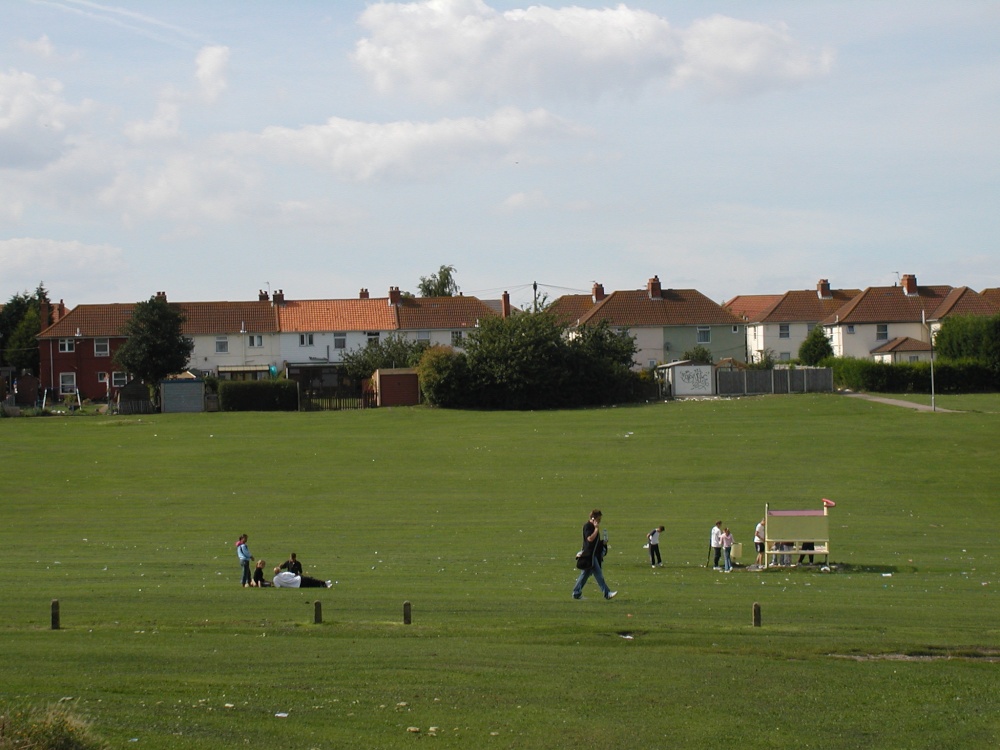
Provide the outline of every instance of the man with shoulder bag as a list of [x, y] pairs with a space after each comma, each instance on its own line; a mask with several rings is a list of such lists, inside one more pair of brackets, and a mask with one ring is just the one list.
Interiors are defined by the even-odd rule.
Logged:
[[593, 576], [603, 594], [605, 599], [612, 599], [617, 595], [617, 591], [611, 591], [604, 580], [602, 568], [602, 562], [607, 550], [607, 544], [606, 539], [602, 539], [600, 525], [603, 513], [598, 509], [594, 509], [583, 527], [583, 543], [581, 551], [577, 557], [577, 566], [581, 571], [573, 590], [573, 598], [578, 600], [582, 598], [582, 590], [588, 579]]

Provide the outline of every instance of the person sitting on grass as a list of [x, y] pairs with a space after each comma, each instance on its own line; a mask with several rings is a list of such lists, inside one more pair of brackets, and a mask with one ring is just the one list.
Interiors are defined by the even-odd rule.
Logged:
[[290, 553], [290, 558], [279, 566], [281, 570], [288, 571], [296, 575], [302, 576], [303, 571], [301, 563], [297, 560], [297, 556], [295, 552]]
[[251, 586], [256, 587], [266, 587], [271, 585], [271, 583], [267, 581], [264, 576], [264, 572], [265, 560], [259, 560], [254, 570]]
[[292, 588], [320, 587], [329, 589], [332, 585], [332, 581], [325, 581], [304, 575], [296, 575], [290, 571], [282, 571], [280, 566], [274, 568], [273, 586], [277, 587]]

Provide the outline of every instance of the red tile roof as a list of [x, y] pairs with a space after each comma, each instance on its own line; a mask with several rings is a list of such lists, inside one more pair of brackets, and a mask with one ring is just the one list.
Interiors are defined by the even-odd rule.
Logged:
[[859, 294], [861, 290], [853, 289], [851, 290], [830, 290], [830, 298], [821, 298], [816, 290], [802, 290], [790, 291], [783, 295], [775, 303], [761, 311], [756, 318], [750, 318], [751, 322], [783, 323], [796, 322], [819, 322], [834, 313]]
[[568, 325], [575, 325], [595, 304], [591, 295], [587, 294], [577, 294], [573, 295], [564, 295], [556, 299], [547, 309], [559, 322]]
[[919, 286], [915, 295], [905, 295], [903, 286], [892, 286], [888, 287], [869, 287], [822, 321], [823, 325], [916, 322], [921, 321], [926, 313], [926, 319], [932, 319], [932, 315], [953, 289], [949, 286]]
[[680, 326], [689, 325], [737, 324], [744, 322], [731, 312], [696, 290], [688, 289], [663, 289], [658, 296], [651, 296], [647, 289], [629, 291], [614, 291], [580, 318], [580, 325], [593, 324], [606, 320], [611, 326], [624, 327]]
[[380, 298], [317, 300], [291, 300], [277, 305], [280, 330], [287, 332], [354, 331], [393, 331], [399, 328], [395, 308], [389, 305], [388, 297]]
[[762, 295], [740, 295], [724, 303], [723, 307], [739, 317], [752, 322], [758, 321], [761, 312], [781, 300], [783, 295], [777, 294], [764, 294]]
[[917, 340], [910, 337], [897, 337], [889, 341], [872, 350], [871, 354], [898, 352], [927, 352], [931, 351], [931, 347], [930, 343]]
[[[186, 319], [182, 326], [183, 333], [189, 336], [246, 332], [270, 333], [279, 331], [276, 313], [269, 302], [253, 301], [249, 302], [198, 302], [170, 303], [171, 307], [181, 312]], [[75, 337], [121, 337], [124, 326], [131, 318], [135, 303], [79, 304], [58, 321], [40, 333], [39, 338], [45, 339]]]
[[928, 319], [939, 320], [949, 316], [962, 315], [989, 316], [994, 315], [1000, 312], [992, 302], [982, 295], [964, 286], [953, 290]]
[[989, 288], [981, 291], [980, 296], [990, 302], [999, 314], [1000, 312], [1000, 288]]
[[403, 297], [397, 309], [399, 328], [403, 330], [433, 330], [474, 328], [480, 319], [497, 317], [498, 313], [476, 297], [460, 295], [451, 297]]

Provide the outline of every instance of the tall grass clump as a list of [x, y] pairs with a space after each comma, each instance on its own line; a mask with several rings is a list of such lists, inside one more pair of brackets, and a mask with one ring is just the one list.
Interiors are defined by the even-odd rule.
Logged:
[[42, 708], [35, 707], [8, 710], [0, 714], [0, 750], [104, 750], [109, 746], [92, 731], [89, 722], [78, 715], [67, 704], [55, 704]]

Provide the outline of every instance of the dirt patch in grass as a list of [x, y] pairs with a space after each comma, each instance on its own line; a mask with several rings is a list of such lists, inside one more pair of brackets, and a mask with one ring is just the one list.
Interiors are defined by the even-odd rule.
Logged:
[[964, 660], [980, 660], [993, 663], [1000, 662], [1000, 649], [990, 648], [950, 649], [931, 648], [924, 650], [914, 651], [907, 653], [886, 653], [840, 654], [828, 654], [833, 658], [845, 659], [859, 661], [892, 661], [915, 662], [959, 659]]

